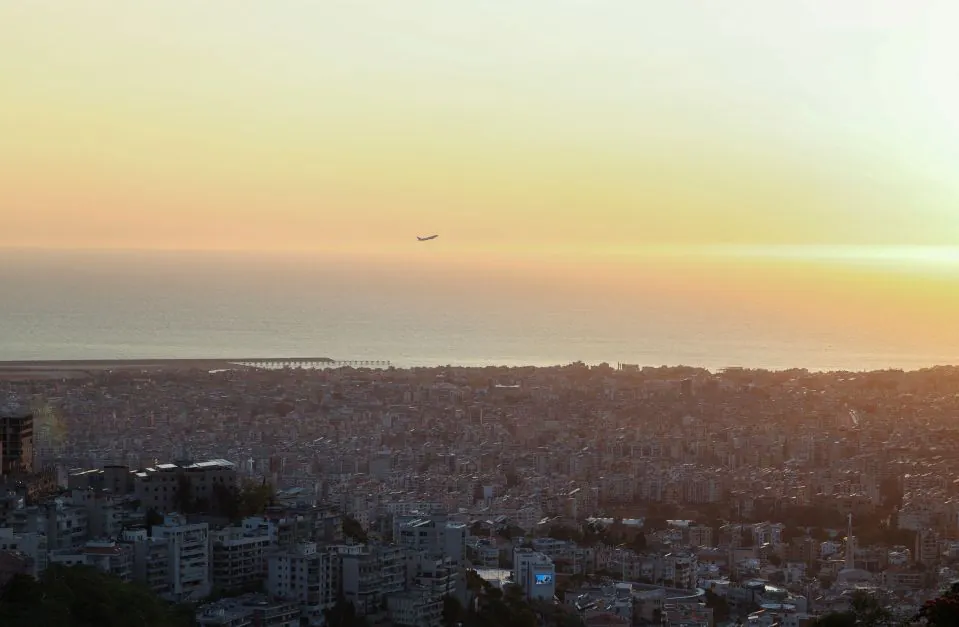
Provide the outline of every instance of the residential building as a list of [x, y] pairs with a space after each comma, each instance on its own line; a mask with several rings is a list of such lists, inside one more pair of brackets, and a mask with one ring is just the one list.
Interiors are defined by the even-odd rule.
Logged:
[[267, 571], [267, 555], [271, 545], [269, 533], [254, 526], [249, 532], [245, 527], [229, 527], [211, 532], [212, 585], [218, 589], [231, 592], [240, 591], [257, 585], [265, 578]]
[[528, 599], [552, 599], [555, 594], [555, 567], [553, 561], [544, 554], [529, 548], [515, 548], [513, 554], [513, 569], [515, 582], [522, 587]]
[[29, 413], [7, 413], [0, 416], [0, 475], [19, 474], [31, 474], [34, 469], [34, 439], [33, 435], [34, 421], [33, 415]]
[[177, 514], [168, 514], [164, 520], [164, 524], [153, 527], [153, 538], [166, 540], [168, 545], [169, 559], [169, 572], [172, 598], [182, 602], [198, 600], [208, 596], [211, 590], [210, 569], [209, 527], [207, 523], [189, 524], [184, 516]]
[[269, 556], [268, 561], [267, 591], [271, 597], [287, 600], [298, 604], [302, 615], [310, 625], [323, 625], [323, 611], [332, 607], [337, 600], [340, 588], [340, 573], [338, 556], [328, 551], [318, 551], [316, 543], [304, 543], [291, 549]]

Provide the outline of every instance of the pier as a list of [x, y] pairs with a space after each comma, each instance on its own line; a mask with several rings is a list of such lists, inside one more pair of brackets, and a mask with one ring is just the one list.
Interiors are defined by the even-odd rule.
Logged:
[[391, 362], [383, 360], [338, 360], [326, 358], [299, 358], [295, 359], [271, 358], [272, 359], [230, 360], [230, 364], [251, 368], [267, 369], [290, 368], [323, 369], [332, 369], [344, 367], [381, 369], [391, 367]]

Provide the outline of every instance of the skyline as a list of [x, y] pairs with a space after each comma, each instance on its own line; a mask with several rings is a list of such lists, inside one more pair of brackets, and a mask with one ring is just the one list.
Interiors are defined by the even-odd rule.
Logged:
[[400, 7], [370, 2], [207, 3], [175, 6], [145, 0], [120, 3], [100, 0], [76, 7], [50, 3], [11, 3], [0, 7], [0, 20], [13, 27], [0, 44], [0, 74], [12, 93], [2, 118], [0, 209], [10, 226], [0, 237], [4, 247], [283, 250], [408, 254], [408, 239], [435, 231], [475, 258], [525, 246], [544, 254], [596, 256], [609, 249], [641, 252], [645, 246], [954, 246], [958, 223], [954, 158], [959, 149], [959, 92], [950, 85], [953, 44], [946, 26], [959, 9], [945, 2], [805, 3], [787, 8], [749, 0], [731, 6], [708, 2], [640, 3], [525, 2], [503, 8], [415, 0]]

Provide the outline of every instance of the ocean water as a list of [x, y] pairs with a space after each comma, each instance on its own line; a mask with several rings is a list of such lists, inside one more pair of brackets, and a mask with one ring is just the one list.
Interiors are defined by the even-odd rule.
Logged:
[[919, 368], [954, 361], [957, 347], [942, 342], [918, 346], [907, 338], [874, 334], [858, 335], [848, 328], [804, 327], [751, 308], [746, 294], [744, 306], [734, 307], [710, 294], [649, 292], [642, 281], [591, 290], [576, 282], [539, 281], [534, 273], [520, 280], [505, 266], [460, 271], [452, 260], [434, 265], [395, 263], [385, 260], [367, 263], [331, 258], [230, 256], [114, 253], [109, 254], [6, 251], [0, 254], [0, 360], [243, 357], [328, 357], [345, 360], [389, 360], [395, 365], [553, 365], [572, 361], [706, 366], [713, 369], [731, 366], [825, 369]]

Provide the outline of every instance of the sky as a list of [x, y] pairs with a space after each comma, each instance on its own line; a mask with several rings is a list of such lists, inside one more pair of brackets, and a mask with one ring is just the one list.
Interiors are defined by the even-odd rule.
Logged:
[[[959, 310], [959, 44], [951, 31], [959, 16], [955, 0], [669, 0], [403, 0], [207, 0], [196, 2], [162, 0], [0, 1], [0, 249], [310, 252], [400, 268], [432, 282], [436, 264], [464, 281], [515, 280], [515, 300], [540, 283], [574, 299], [599, 291], [641, 304], [643, 298], [669, 299], [678, 308], [708, 301], [728, 315], [755, 308], [783, 324], [867, 326], [875, 339], [909, 331], [929, 347], [950, 336]], [[441, 238], [421, 246], [413, 237], [432, 233]]]
[[526, 0], [522, 1], [410, 0], [241, 1], [91, 0], [81, 3], [36, 0], [0, 3], [0, 89], [5, 95], [0, 117], [0, 245], [81, 248], [404, 251], [412, 235], [437, 232], [461, 254], [490, 254], [520, 247], [533, 253], [583, 255], [641, 252], [651, 247], [916, 246], [956, 245], [959, 138], [959, 90], [954, 63], [959, 47], [949, 29], [959, 15], [955, 2], [883, 0], [772, 2], [761, 0]]

